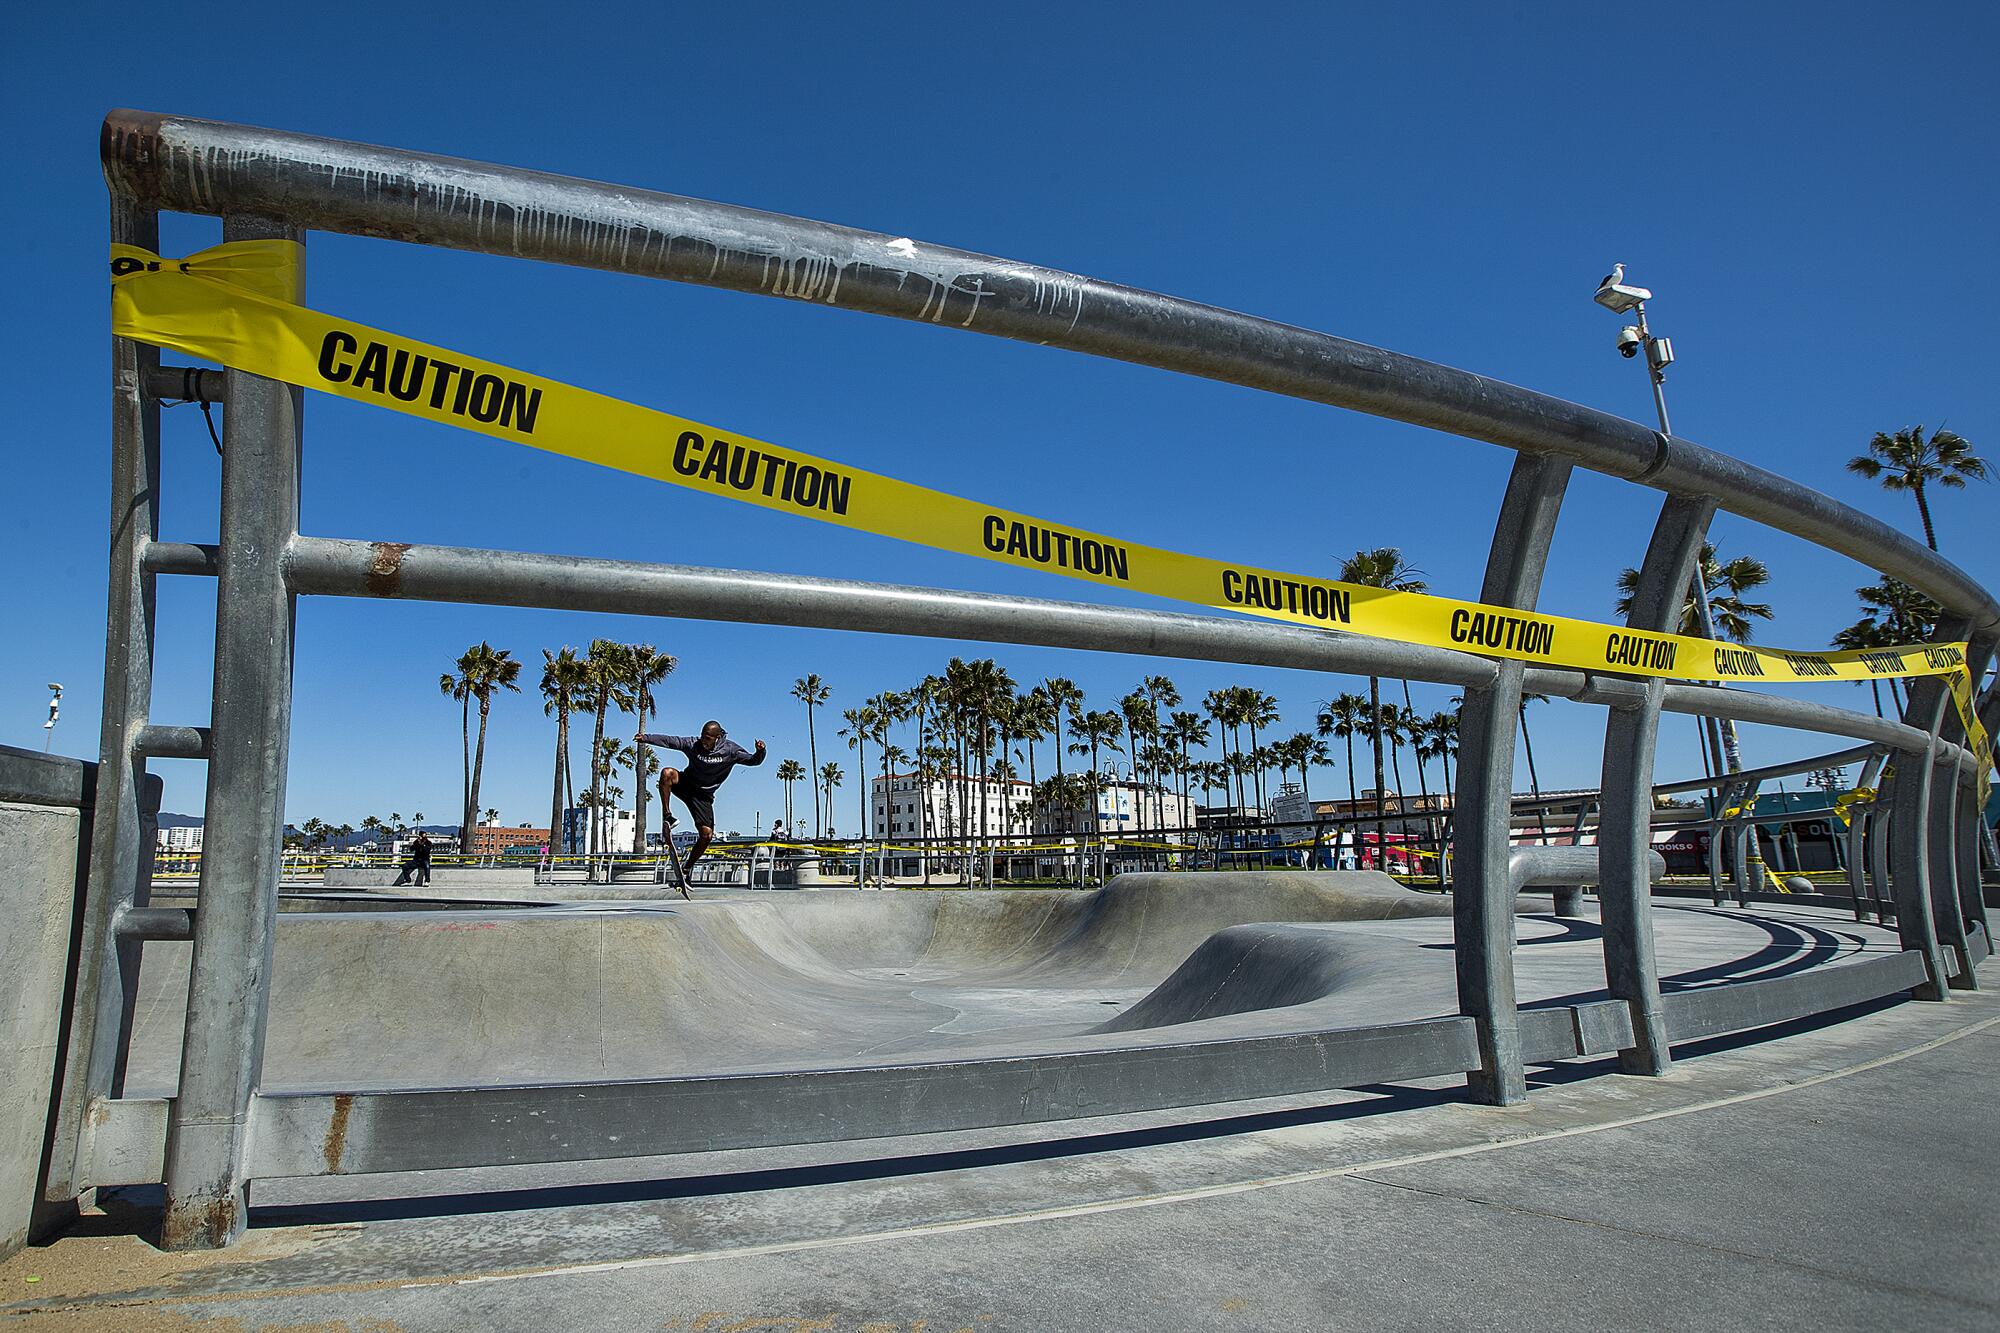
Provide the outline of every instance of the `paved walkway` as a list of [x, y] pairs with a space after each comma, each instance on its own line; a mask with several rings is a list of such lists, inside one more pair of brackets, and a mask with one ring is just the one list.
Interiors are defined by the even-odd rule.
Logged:
[[[543, 1174], [406, 1178], [398, 1202], [289, 1201], [281, 1181], [265, 1188], [246, 1244], [222, 1256], [162, 1255], [129, 1233], [147, 1223], [144, 1196], [118, 1201], [90, 1230], [0, 1265], [0, 1327], [187, 1329], [625, 1328], [910, 1333], [1024, 1329], [1617, 1328], [1992, 1328], [2000, 1325], [2000, 1274], [1995, 1271], [2000, 997], [1986, 991], [1941, 1005], [1900, 1004], [1756, 1045], [1718, 1040], [1686, 1049], [1668, 1078], [1578, 1077], [1603, 1068], [1542, 1070], [1529, 1108], [1499, 1111], [1457, 1103], [1446, 1088], [1367, 1088], [1327, 1106], [1259, 1104], [1191, 1129], [1161, 1117], [1125, 1119], [1046, 1150], [1011, 1148], [997, 1135], [866, 1146], [859, 1161], [810, 1164], [750, 1153], [649, 1163], [646, 1180]], [[467, 1195], [468, 1180], [517, 1192]]]

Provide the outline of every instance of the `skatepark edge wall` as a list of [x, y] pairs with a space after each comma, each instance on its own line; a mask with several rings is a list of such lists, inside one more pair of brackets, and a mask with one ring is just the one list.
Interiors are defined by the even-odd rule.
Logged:
[[[0, 1260], [16, 1252], [33, 1236], [73, 1211], [74, 1204], [43, 1205], [40, 1198], [53, 1093], [66, 1034], [78, 912], [92, 828], [96, 765], [0, 745], [0, 1022], [5, 1024], [0, 1043]], [[148, 831], [157, 813], [160, 785], [155, 778], [146, 784], [142, 824]]]

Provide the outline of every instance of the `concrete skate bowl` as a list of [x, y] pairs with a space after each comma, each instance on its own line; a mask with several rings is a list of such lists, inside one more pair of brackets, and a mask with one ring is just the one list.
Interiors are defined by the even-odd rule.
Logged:
[[[1101, 1044], [1104, 1034], [1174, 1029], [1218, 1016], [1351, 998], [1355, 1015], [1387, 1013], [1382, 982], [1434, 992], [1440, 1013], [1452, 1007], [1450, 962], [1395, 934], [1396, 923], [1449, 918], [1449, 899], [1408, 891], [1377, 872], [1239, 872], [1202, 875], [1123, 875], [1099, 892], [1042, 891], [743, 894], [684, 902], [539, 910], [287, 914], [278, 931], [263, 1079], [266, 1090], [437, 1087], [619, 1078], [655, 1078], [1018, 1053]], [[128, 1083], [132, 1093], [171, 1095], [185, 1013], [187, 945], [156, 941], [147, 946]], [[1274, 949], [1239, 937], [1254, 922], [1283, 922], [1307, 932]]]
[[[261, 1092], [273, 1129], [260, 1174], [313, 1175], [695, 1152], [888, 1137], [1200, 1106], [1469, 1072], [1479, 1064], [1470, 1020], [1457, 1013], [1450, 899], [1409, 891], [1375, 872], [1125, 874], [1100, 891], [971, 891], [723, 895], [692, 901], [481, 911], [290, 914], [279, 925]], [[1661, 911], [1661, 957], [1677, 1028], [1694, 1034], [1778, 1021], [1850, 984], [1860, 999], [1882, 992], [1882, 967], [1910, 966], [1883, 930], [1808, 930], [1693, 907]], [[1522, 1049], [1536, 1062], [1614, 1052], [1631, 1041], [1626, 1006], [1605, 1000], [1595, 922], [1557, 920], [1524, 895], [1519, 916]], [[148, 944], [126, 1095], [172, 1097], [186, 994], [185, 945]], [[1734, 985], [1683, 992], [1676, 977]], [[1774, 952], [1773, 939], [1796, 934], [1799, 948]]]

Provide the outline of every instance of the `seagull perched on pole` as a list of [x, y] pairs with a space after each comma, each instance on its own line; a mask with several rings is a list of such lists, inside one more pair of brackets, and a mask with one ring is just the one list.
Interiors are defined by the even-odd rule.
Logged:
[[1651, 290], [1625, 285], [1625, 267], [1622, 262], [1614, 265], [1610, 273], [1602, 280], [1594, 298], [1599, 304], [1616, 313], [1625, 313], [1652, 297]]

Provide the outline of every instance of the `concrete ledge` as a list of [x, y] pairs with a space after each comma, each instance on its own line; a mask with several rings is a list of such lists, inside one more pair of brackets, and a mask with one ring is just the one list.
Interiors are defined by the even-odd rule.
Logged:
[[0, 801], [0, 1258], [21, 1249], [34, 1222], [52, 1087], [60, 1061], [72, 916], [77, 894], [80, 845], [90, 827], [84, 811], [63, 805]]
[[[535, 871], [530, 867], [451, 867], [432, 870], [430, 889], [452, 887], [535, 888]], [[395, 868], [328, 866], [321, 882], [328, 888], [392, 887], [400, 872]], [[405, 886], [420, 890], [422, 886]]]
[[1886, 957], [1834, 967], [1815, 968], [1793, 975], [1759, 981], [1744, 981], [1666, 993], [1662, 999], [1670, 1040], [1677, 1042], [1745, 1029], [1767, 1026], [1911, 990], [1927, 980], [1921, 953], [1906, 951]]
[[639, 1082], [327, 1094], [263, 1094], [253, 1101], [252, 1175], [295, 1177], [601, 1159], [882, 1137], [1061, 1120], [1464, 1073], [1478, 1062], [1471, 1019], [1451, 1017], [1395, 1025], [1189, 1043], [1161, 1043], [995, 1060], [732, 1075]]
[[46, 755], [10, 746], [0, 746], [0, 800], [34, 805], [88, 808], [94, 803], [95, 765], [64, 756]]

